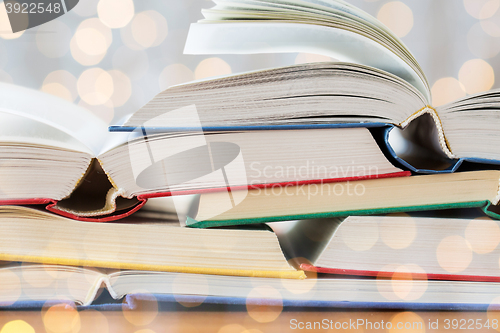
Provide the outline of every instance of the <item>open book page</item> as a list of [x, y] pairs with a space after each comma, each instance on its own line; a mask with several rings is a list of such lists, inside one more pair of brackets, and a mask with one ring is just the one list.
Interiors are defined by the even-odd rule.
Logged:
[[[419, 304], [446, 305], [448, 309], [451, 304], [491, 304], [500, 289], [500, 283], [476, 283], [457, 281], [449, 281], [415, 280], [409, 279], [396, 281], [399, 289], [394, 288], [395, 280], [387, 279], [356, 279], [322, 278], [300, 280], [270, 279], [251, 277], [236, 277], [155, 272], [138, 272], [130, 271], [110, 274], [109, 279], [111, 287], [110, 294], [116, 299], [132, 293], [131, 290], [138, 290], [145, 294], [160, 294], [177, 296], [184, 295], [191, 295], [225, 297], [231, 298], [226, 301], [234, 301], [238, 298], [242, 298], [247, 305], [257, 301], [261, 304], [275, 300], [275, 305], [282, 305], [284, 301], [309, 302], [313, 301], [338, 302], [345, 308], [350, 302], [372, 303], [385, 304], [400, 304], [404, 306], [411, 304]], [[412, 293], [402, 295], [398, 290], [411, 290]]]
[[57, 97], [34, 90], [10, 84], [0, 83], [0, 112], [13, 114], [45, 124], [76, 139], [82, 143], [96, 156], [101, 150], [103, 143], [107, 140], [108, 134], [106, 123], [89, 111]]
[[422, 69], [411, 53], [404, 45], [388, 28], [366, 13], [343, 2], [314, 0], [315, 1], [264, 1], [242, 0], [217, 0], [214, 8], [202, 11], [206, 19], [191, 26], [184, 52], [190, 54], [238, 54], [302, 52], [320, 54], [344, 61], [363, 64], [381, 69], [399, 76], [416, 87], [430, 100], [430, 88]]
[[258, 303], [282, 305], [284, 301], [293, 302], [298, 305], [304, 302], [329, 302], [322, 304], [327, 306], [335, 302], [342, 302], [344, 307], [350, 302], [356, 302], [385, 304], [423, 304], [430, 303], [435, 305], [468, 304], [490, 305], [500, 290], [500, 283], [481, 283], [456, 281], [398, 280], [398, 287], [417, 291], [418, 297], [413, 293], [403, 297], [393, 287], [394, 281], [390, 279], [356, 279], [322, 278], [299, 280], [225, 276], [163, 272], [99, 270], [86, 268], [49, 265], [12, 264], [0, 267], [0, 277], [5, 288], [0, 296], [0, 307], [15, 304], [51, 301], [73, 302], [86, 306], [93, 303], [101, 287], [105, 287], [113, 299], [119, 299], [125, 296], [140, 293], [143, 300], [154, 300], [161, 295], [168, 297], [199, 296], [203, 299], [210, 296], [226, 298], [229, 305], [241, 298], [246, 304]]
[[361, 64], [381, 69], [400, 77], [417, 88], [426, 98], [430, 103], [430, 93], [425, 83], [410, 66], [399, 57], [378, 43], [350, 31], [320, 26], [292, 23], [257, 23], [191, 24], [184, 52], [188, 54], [243, 54], [299, 52], [320, 54], [346, 62]]
[[[212, 0], [217, 4], [214, 8], [201, 10], [207, 21], [244, 19], [246, 15], [251, 19], [257, 18], [261, 19], [296, 20], [303, 20], [303, 23], [309, 23], [321, 25], [331, 25], [346, 30], [354, 31], [372, 39], [384, 45], [399, 55], [420, 72], [422, 71], [417, 61], [401, 41], [393, 32], [372, 16], [356, 7], [343, 1], [333, 0], [274, 0], [270, 1], [242, 0]], [[425, 78], [423, 72], [418, 74]]]
[[124, 127], [139, 127], [169, 129], [177, 128], [184, 129], [195, 115], [203, 128], [220, 128], [248, 126], [257, 126], [303, 124], [301, 125], [373, 122], [400, 124], [417, 111], [426, 107], [426, 99], [414, 86], [394, 75], [372, 67], [350, 63], [326, 62], [320, 63], [296, 65], [257, 71], [204, 81], [175, 86], [160, 93], [138, 111], [125, 123]]
[[90, 305], [96, 297], [97, 292], [103, 283], [108, 286], [108, 276], [109, 270], [96, 270], [98, 269], [55, 265], [46, 265], [23, 263], [13, 263], [5, 262], [1, 262], [0, 273], [0, 278], [4, 287], [0, 296], [0, 306], [9, 306], [15, 303], [26, 303], [43, 302], [51, 300], [56, 301], [64, 300], [84, 305]]
[[459, 158], [483, 160], [483, 162], [499, 164], [500, 158], [500, 137], [498, 134], [498, 129], [500, 125], [500, 90], [497, 89], [479, 93], [462, 98], [436, 108], [442, 123], [443, 130], [451, 150], [456, 157]]
[[3, 146], [13, 144], [17, 145], [44, 146], [88, 153], [90, 156], [94, 153], [83, 143], [70, 134], [48, 124], [32, 118], [28, 118], [23, 115], [7, 112], [0, 111], [0, 140]]

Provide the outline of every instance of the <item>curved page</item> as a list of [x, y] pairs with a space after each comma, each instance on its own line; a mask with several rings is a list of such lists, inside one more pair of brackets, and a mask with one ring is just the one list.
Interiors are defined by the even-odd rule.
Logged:
[[335, 58], [341, 61], [356, 63], [378, 68], [400, 77], [415, 87], [425, 96], [426, 100], [430, 105], [430, 93], [426, 84], [412, 68], [403, 60], [380, 44], [356, 33], [345, 30], [328, 27], [305, 24], [289, 23], [270, 23], [253, 22], [249, 23], [199, 23], [191, 24], [184, 51], [185, 54], [246, 54], [269, 53], [287, 53], [302, 52], [319, 54]]
[[60, 98], [34, 90], [10, 84], [0, 83], [0, 111], [6, 113], [14, 114], [28, 118], [53, 127], [75, 138], [84, 144], [96, 155], [100, 152], [103, 143], [107, 137], [107, 125], [99, 118], [87, 110], [74, 104]]
[[59, 148], [87, 153], [91, 155], [92, 151], [80, 141], [65, 132], [46, 123], [14, 113], [4, 112], [0, 110], [0, 145], [11, 144], [23, 144], [33, 146], [43, 146]]

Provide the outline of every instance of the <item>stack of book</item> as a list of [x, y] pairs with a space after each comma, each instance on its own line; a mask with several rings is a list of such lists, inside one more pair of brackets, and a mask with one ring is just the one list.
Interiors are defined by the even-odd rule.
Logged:
[[[498, 267], [500, 235], [499, 219], [500, 91], [490, 91], [470, 96], [438, 108], [432, 108], [429, 85], [420, 66], [401, 41], [377, 20], [343, 1], [255, 0], [217, 0], [214, 8], [204, 11], [205, 19], [191, 26], [185, 50], [188, 54], [291, 52], [315, 52], [350, 62], [313, 63], [270, 69], [175, 86], [163, 91], [122, 124], [109, 128], [93, 115], [69, 103], [41, 93], [6, 84], [0, 84], [0, 259], [5, 261], [0, 277], [10, 287], [0, 289], [1, 305], [41, 302], [60, 297], [88, 306], [103, 283], [116, 300], [141, 290], [165, 299], [230, 303], [280, 304], [294, 306], [347, 306], [464, 308], [488, 307], [500, 290]], [[182, 215], [163, 209], [148, 209], [148, 199], [171, 196], [179, 214], [179, 201], [191, 194], [198, 195]]]

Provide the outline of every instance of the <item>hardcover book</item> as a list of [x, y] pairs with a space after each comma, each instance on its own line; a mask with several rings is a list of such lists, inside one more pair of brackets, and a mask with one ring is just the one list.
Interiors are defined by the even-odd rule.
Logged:
[[[127, 295], [142, 301], [159, 301], [163, 300], [199, 304], [205, 302], [209, 303], [250, 305], [351, 308], [434, 309], [449, 310], [480, 309], [485, 310], [498, 305], [495, 297], [500, 291], [500, 284], [493, 283], [453, 281], [372, 279], [355, 279], [323, 278], [299, 280], [293, 279], [274, 279], [255, 277], [208, 275], [168, 272], [137, 271], [129, 270], [122, 271], [50, 265], [30, 265], [6, 264], [0, 270], [0, 278], [5, 285], [16, 287], [0, 295], [0, 306], [10, 306], [25, 307], [49, 300], [60, 299], [82, 305], [91, 305], [100, 287], [104, 286], [113, 298], [120, 299]], [[45, 285], [38, 289], [37, 285]]]
[[[411, 278], [415, 279], [499, 282], [500, 278], [497, 271], [499, 252], [500, 230], [498, 222], [487, 217], [468, 218], [462, 215], [458, 218], [445, 217], [412, 216], [405, 214], [391, 214], [387, 216], [353, 216], [325, 221], [316, 221], [316, 225], [309, 226], [307, 221], [297, 222], [290, 231], [286, 233], [286, 242], [282, 242], [285, 251], [308, 260], [299, 266], [303, 269], [320, 273], [381, 277], [397, 279]], [[315, 246], [311, 246], [309, 238], [314, 233], [313, 226], [327, 234]]]
[[142, 217], [137, 215], [124, 219], [122, 223], [99, 223], [76, 221], [41, 210], [19, 206], [0, 206], [0, 238], [0, 260], [103, 268], [182, 272], [204, 274], [295, 278], [300, 279], [305, 277], [304, 273], [289, 265], [281, 249], [276, 235], [268, 229], [258, 228], [244, 230], [230, 229], [197, 230], [180, 227], [178, 221], [168, 222], [163, 219]]
[[[409, 176], [409, 172], [395, 166], [387, 159], [370, 132], [364, 128], [324, 129], [320, 130], [304, 129], [293, 131], [280, 130], [258, 131], [152, 133], [145, 136], [141, 133], [109, 133], [105, 124], [90, 112], [53, 96], [8, 84], [0, 84], [0, 172], [2, 176], [0, 191], [0, 204], [44, 204], [51, 211], [67, 217], [87, 221], [108, 221], [120, 219], [138, 210], [148, 198], [215, 191], [242, 190], [254, 188], [340, 181], [348, 179], [364, 179]], [[188, 113], [193, 110], [190, 106], [179, 111]]]
[[315, 184], [266, 189], [251, 189], [239, 204], [221, 213], [217, 211], [216, 206], [224, 197], [219, 193], [209, 193], [201, 194], [196, 214], [187, 219], [187, 226], [204, 228], [208, 227], [268, 222], [356, 215], [366, 215], [398, 212], [475, 207], [482, 208], [487, 215], [499, 219], [498, 203], [500, 199], [499, 188], [500, 171], [487, 170], [477, 171], [423, 175], [407, 177], [365, 180], [330, 184]]
[[[406, 134], [413, 141], [428, 148], [440, 150], [442, 155], [460, 164], [463, 159], [496, 163], [500, 160], [498, 128], [499, 122], [499, 92], [496, 90], [475, 94], [435, 108], [431, 107], [431, 93], [427, 79], [416, 59], [399, 38], [375, 18], [352, 5], [340, 0], [323, 1], [277, 0], [215, 0], [215, 7], [201, 10], [205, 18], [191, 25], [185, 48], [186, 54], [243, 54], [297, 52], [321, 54], [350, 63], [300, 65], [254, 73], [208, 82], [201, 82], [192, 86], [179, 86], [160, 94], [129, 120], [125, 125], [133, 127], [142, 125], [160, 104], [169, 107], [180, 102], [179, 94], [197, 87], [220, 93], [231, 90], [234, 94], [225, 98], [224, 103], [234, 109], [254, 110], [243, 115], [238, 112], [229, 115], [225, 108], [219, 108], [217, 98], [208, 98], [205, 104], [201, 103], [199, 112], [203, 114], [208, 127], [248, 125], [258, 126], [264, 109], [266, 122], [282, 125], [312, 123], [318, 124], [347, 123], [363, 125], [382, 123], [405, 129]], [[422, 121], [422, 115], [429, 115], [432, 120]], [[273, 117], [275, 112], [284, 116], [279, 119]], [[259, 92], [247, 96], [250, 90]], [[281, 90], [272, 89], [279, 86]]]

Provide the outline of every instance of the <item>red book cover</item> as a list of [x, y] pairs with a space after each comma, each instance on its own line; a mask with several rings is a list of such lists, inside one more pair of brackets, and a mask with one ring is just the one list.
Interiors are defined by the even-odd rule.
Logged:
[[204, 189], [183, 191], [166, 192], [150, 193], [137, 196], [139, 202], [134, 206], [124, 211], [117, 212], [103, 216], [89, 217], [83, 217], [60, 210], [57, 206], [57, 200], [46, 198], [18, 199], [0, 200], [0, 205], [46, 205], [46, 209], [54, 213], [70, 218], [81, 221], [92, 222], [109, 222], [119, 220], [132, 214], [141, 208], [149, 198], [166, 197], [176, 195], [183, 195], [198, 194], [222, 191], [235, 191], [248, 189], [267, 188], [291, 186], [295, 186], [326, 183], [342, 182], [372, 179], [403, 177], [411, 176], [411, 171], [402, 171], [393, 173], [355, 177], [328, 179], [309, 180], [301, 181], [276, 183], [258, 184], [239, 186], [225, 187]]
[[299, 268], [307, 272], [314, 272], [323, 274], [327, 274], [349, 276], [359, 276], [383, 278], [407, 279], [418, 280], [442, 280], [459, 281], [482, 282], [500, 282], [500, 276], [484, 276], [472, 275], [450, 274], [434, 274], [430, 273], [426, 274], [422, 273], [406, 273], [394, 272], [378, 271], [360, 270], [346, 269], [332, 268], [318, 267], [310, 264], [302, 263]]

